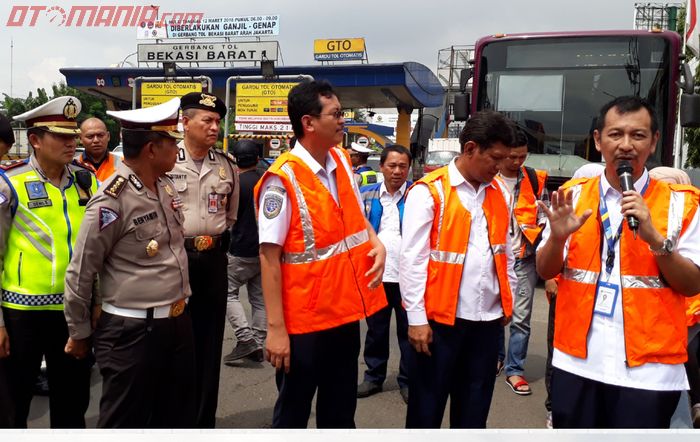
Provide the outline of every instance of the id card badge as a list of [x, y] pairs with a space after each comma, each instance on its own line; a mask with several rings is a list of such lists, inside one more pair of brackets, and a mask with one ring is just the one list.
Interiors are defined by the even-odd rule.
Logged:
[[609, 317], [613, 315], [615, 305], [619, 292], [619, 286], [617, 285], [602, 281], [599, 281], [597, 287], [596, 299], [594, 309], [594, 313]]
[[210, 193], [208, 196], [208, 213], [217, 213], [219, 206], [219, 195], [215, 193]]

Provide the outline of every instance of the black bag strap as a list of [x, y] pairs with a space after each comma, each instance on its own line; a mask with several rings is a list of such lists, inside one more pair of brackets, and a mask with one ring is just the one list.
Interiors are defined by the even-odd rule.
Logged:
[[539, 196], [539, 183], [535, 169], [532, 168], [527, 166], [523, 166], [527, 174], [535, 195], [536, 199], [540, 199]]

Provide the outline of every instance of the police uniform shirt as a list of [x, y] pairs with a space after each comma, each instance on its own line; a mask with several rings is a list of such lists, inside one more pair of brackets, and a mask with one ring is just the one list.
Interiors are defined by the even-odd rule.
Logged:
[[[689, 389], [683, 364], [648, 363], [632, 368], [626, 366], [622, 304], [622, 297], [618, 297], [611, 318], [598, 314], [593, 314], [587, 342], [587, 359], [577, 358], [555, 349], [553, 355], [553, 366], [585, 378], [613, 385], [638, 389], [675, 391]], [[686, 231], [679, 237], [676, 249], [679, 254], [700, 266], [700, 212], [696, 212]], [[602, 173], [601, 183], [613, 232], [617, 231], [618, 227], [623, 220], [621, 205], [622, 194], [613, 188]], [[621, 287], [619, 241], [615, 245], [615, 260], [613, 269], [608, 281]], [[607, 241], [602, 239], [601, 269], [589, 269], [605, 275], [604, 265], [607, 255]], [[641, 192], [649, 176], [646, 170], [634, 184], [635, 190]], [[550, 235], [550, 227], [547, 221], [538, 250], [545, 245]], [[573, 202], [574, 208], [578, 201], [579, 193], [575, 193]], [[565, 260], [568, 250], [568, 239], [563, 254]], [[639, 247], [648, 247], [642, 240]]]
[[179, 145], [179, 150], [176, 163], [172, 171], [167, 174], [173, 181], [182, 201], [185, 220], [184, 226], [187, 237], [202, 235], [219, 235], [236, 222], [239, 200], [239, 190], [237, 170], [227, 155], [210, 148], [203, 160], [200, 170], [185, 147], [184, 140]]
[[[275, 175], [268, 175], [262, 184], [258, 205], [258, 220], [259, 240], [260, 244], [267, 243], [283, 245], [289, 230], [291, 215], [289, 208], [289, 197], [280, 178]], [[338, 166], [329, 152], [326, 156], [325, 168], [320, 165], [303, 146], [298, 140], [295, 146], [289, 153], [301, 159], [312, 171], [331, 194], [337, 203], [338, 199], [335, 170]], [[337, 151], [341, 159], [342, 165], [350, 179], [361, 212], [365, 213], [358, 186], [353, 178], [352, 168], [339, 148]]]
[[90, 308], [93, 280], [98, 273], [103, 302], [122, 308], [143, 309], [167, 305], [190, 296], [187, 255], [184, 247], [183, 214], [178, 208], [179, 198], [172, 181], [164, 176], [157, 181], [158, 195], [148, 189], [125, 163], [121, 163], [112, 177], [108, 178], [88, 204], [85, 215], [76, 243], [74, 254], [66, 272], [65, 309], [70, 335], [75, 339], [82, 339], [91, 335], [90, 320]]
[[[18, 172], [25, 172], [27, 167], [31, 168], [35, 173], [35, 177], [31, 178], [42, 182], [45, 185], [53, 185], [43, 172], [35, 156], [32, 155], [26, 164], [12, 169], [6, 172], [0, 169], [0, 275], [3, 270], [8, 237], [13, 220], [13, 209], [17, 203], [12, 186], [10, 185], [9, 178], [6, 174], [12, 174]], [[76, 166], [66, 165], [58, 187], [63, 190], [71, 184], [72, 169], [83, 169]], [[1, 308], [0, 311], [0, 327], [4, 326], [4, 321]]]

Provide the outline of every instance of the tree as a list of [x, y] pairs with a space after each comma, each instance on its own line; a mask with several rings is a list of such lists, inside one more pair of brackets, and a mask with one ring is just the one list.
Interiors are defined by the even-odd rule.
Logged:
[[[700, 128], [684, 128], [684, 136], [688, 149], [687, 160], [683, 167], [700, 167]], [[685, 35], [686, 9], [682, 7], [678, 15], [677, 26], [677, 30], [681, 37]], [[700, 65], [697, 66], [694, 76], [695, 84], [700, 84]], [[686, 60], [689, 61], [693, 59], [694, 55], [687, 47], [685, 52]]]

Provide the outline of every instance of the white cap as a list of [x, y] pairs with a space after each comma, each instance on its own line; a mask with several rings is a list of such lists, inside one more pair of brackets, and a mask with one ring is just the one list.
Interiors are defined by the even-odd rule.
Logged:
[[182, 139], [183, 135], [178, 131], [178, 125], [180, 102], [180, 98], [174, 98], [166, 102], [153, 107], [122, 111], [107, 111], [107, 114], [119, 120], [123, 130], [137, 130], [161, 132], [173, 138]]
[[80, 133], [76, 120], [76, 118], [80, 112], [82, 107], [80, 100], [73, 96], [65, 96], [55, 98], [44, 104], [12, 118], [17, 121], [24, 121], [27, 128], [37, 127], [53, 133], [72, 135], [76, 135]]
[[351, 142], [351, 149], [356, 152], [361, 153], [367, 153], [365, 154], [375, 153], [375, 151], [369, 148], [363, 146], [355, 142]]

